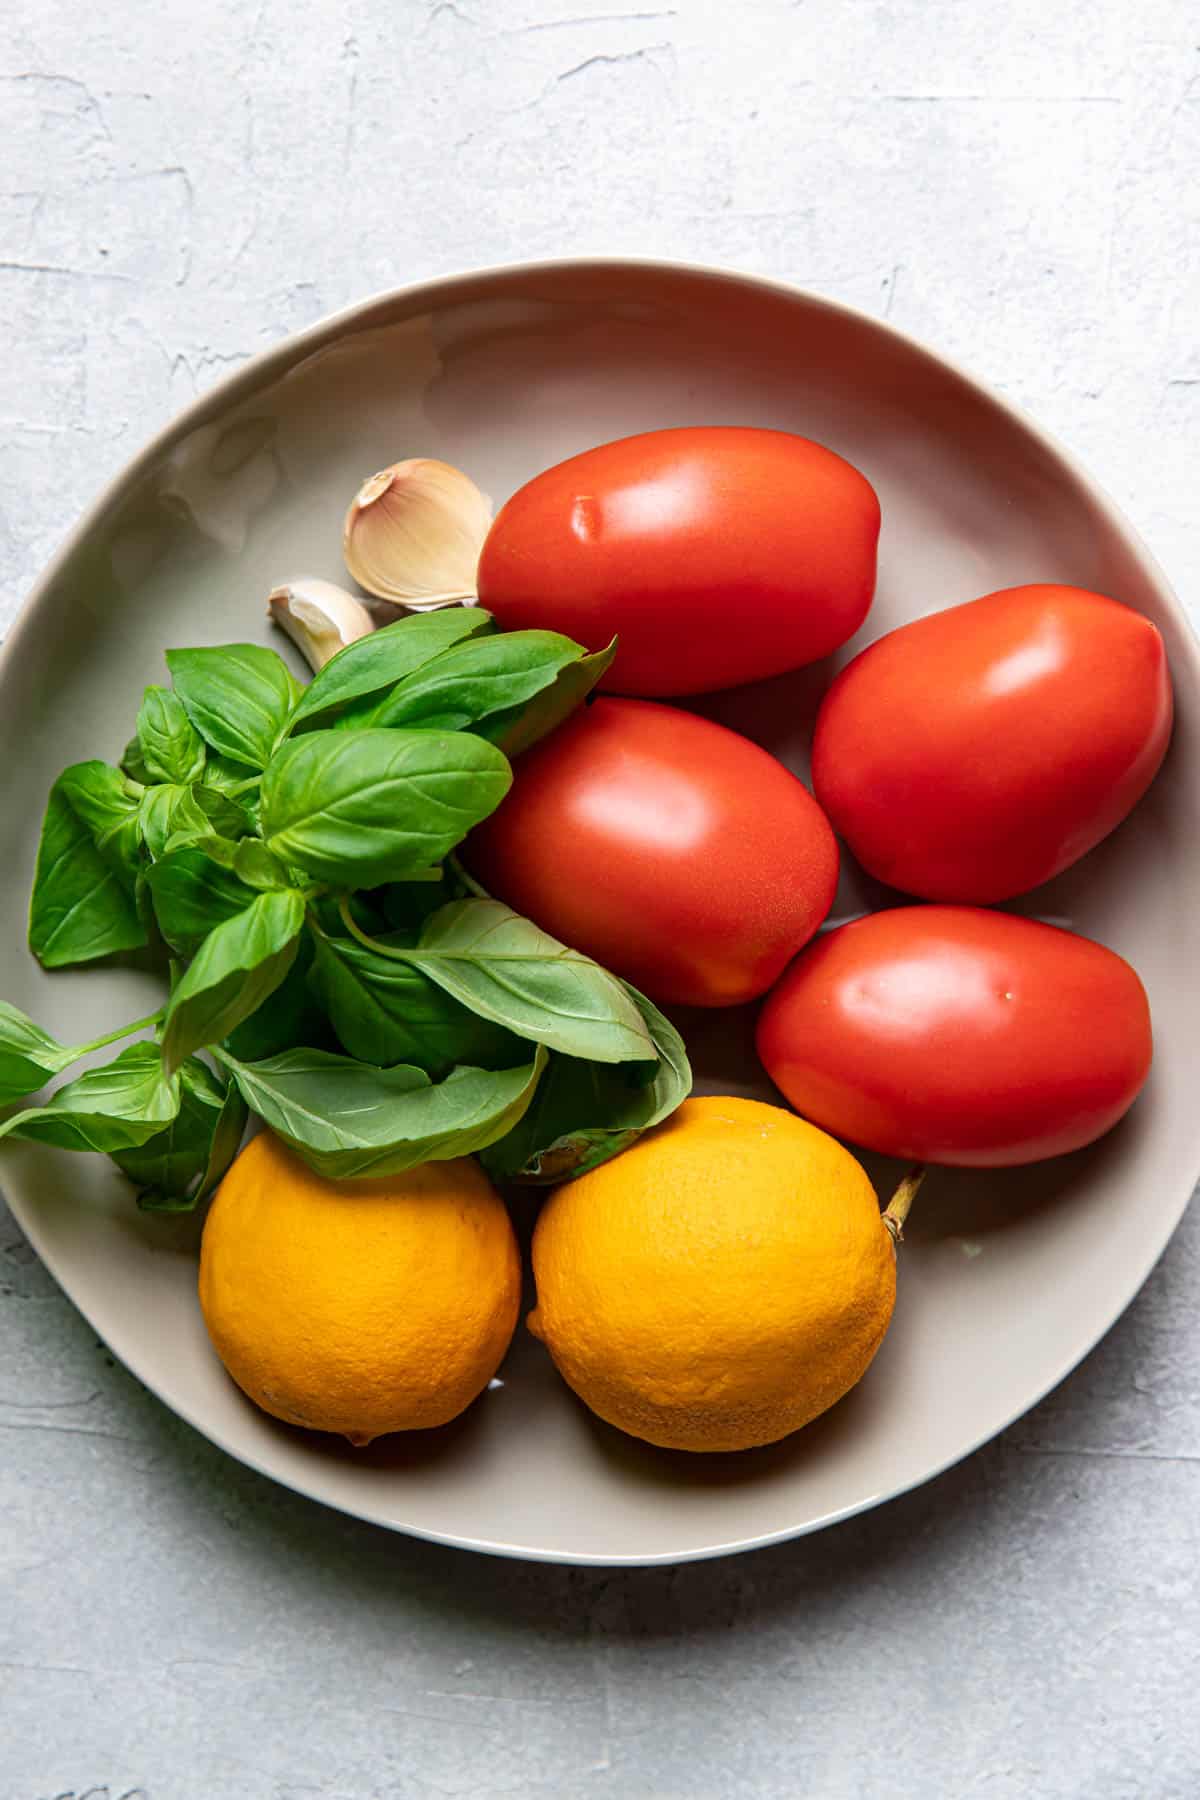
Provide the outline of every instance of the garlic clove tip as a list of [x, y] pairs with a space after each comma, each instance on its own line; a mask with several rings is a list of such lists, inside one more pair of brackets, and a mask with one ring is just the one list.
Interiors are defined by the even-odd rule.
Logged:
[[332, 582], [316, 577], [298, 577], [275, 587], [268, 596], [267, 614], [296, 644], [315, 673], [321, 669], [337, 652], [376, 629], [376, 623], [364, 602]]

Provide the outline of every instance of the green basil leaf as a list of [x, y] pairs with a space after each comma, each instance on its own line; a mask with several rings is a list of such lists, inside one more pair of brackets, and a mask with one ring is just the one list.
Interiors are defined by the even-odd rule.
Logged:
[[224, 1056], [248, 1105], [320, 1174], [338, 1180], [398, 1173], [421, 1163], [475, 1153], [512, 1129], [531, 1101], [547, 1058], [540, 1045], [532, 1063], [500, 1072], [459, 1067], [437, 1085], [420, 1069], [402, 1066], [384, 1069], [316, 1050], [299, 1049], [251, 1066]]
[[603, 1064], [554, 1055], [531, 1105], [513, 1131], [483, 1152], [482, 1160], [495, 1180], [546, 1184], [573, 1178], [621, 1153], [645, 1131], [667, 1119], [690, 1093], [693, 1078], [682, 1038], [672, 1025], [645, 996], [623, 983], [639, 1009], [659, 1056], [658, 1063]]
[[[106, 844], [115, 837], [119, 838], [136, 816], [140, 797], [140, 786], [117, 769], [99, 760], [91, 759], [70, 766], [61, 773], [57, 784], [69, 793], [73, 808], [99, 844]], [[118, 854], [117, 861], [123, 864], [123, 854]]]
[[347, 928], [342, 916], [341, 906], [344, 901], [354, 922], [362, 932], [375, 938], [387, 930], [387, 922], [382, 911], [376, 905], [377, 897], [387, 892], [385, 888], [370, 892], [355, 892], [340, 898], [332, 894], [318, 895], [310, 900], [309, 910], [327, 936], [340, 937], [347, 936]]
[[65, 769], [56, 785], [66, 796], [72, 809], [90, 833], [101, 858], [116, 875], [127, 892], [132, 894], [142, 862], [139, 818], [142, 789], [120, 771], [100, 761], [86, 761]]
[[168, 650], [166, 658], [175, 689], [193, 725], [207, 743], [225, 757], [254, 771], [265, 766], [287, 727], [292, 712], [303, 690], [275, 651], [249, 643], [218, 647]]
[[190, 720], [178, 695], [163, 686], [148, 686], [138, 716], [138, 739], [146, 775], [137, 777], [141, 781], [188, 785], [202, 777], [206, 758], [205, 743]]
[[198, 1058], [189, 1058], [179, 1067], [180, 1107], [173, 1121], [139, 1147], [113, 1152], [113, 1161], [141, 1190], [137, 1204], [147, 1212], [183, 1212], [192, 1210], [218, 1182], [239, 1148], [248, 1113], [237, 1086], [230, 1080], [224, 1086]]
[[205, 940], [171, 996], [163, 1026], [162, 1053], [167, 1070], [174, 1070], [191, 1052], [224, 1039], [242, 1020], [248, 1018], [284, 979], [296, 955], [304, 918], [304, 899], [298, 892], [287, 891], [259, 895], [244, 911], [218, 925]]
[[244, 911], [255, 899], [254, 891], [198, 844], [171, 851], [146, 869], [146, 880], [152, 896], [155, 916], [164, 940], [181, 955], [190, 956], [214, 927]]
[[210, 750], [208, 754], [203, 776], [203, 785], [234, 798], [244, 798], [243, 791], [254, 777], [245, 765], [228, 759]]
[[225, 1176], [240, 1150], [248, 1122], [249, 1110], [235, 1082], [230, 1078], [220, 1113], [211, 1139], [208, 1158], [194, 1195], [193, 1205], [200, 1203], [212, 1194]]
[[140, 802], [139, 825], [142, 838], [152, 859], [156, 861], [166, 853], [168, 848], [176, 849], [207, 837], [213, 831], [209, 819], [197, 802], [198, 789], [178, 784], [157, 784], [146, 789]]
[[142, 1040], [126, 1047], [110, 1065], [89, 1071], [56, 1092], [44, 1106], [19, 1113], [0, 1124], [0, 1138], [10, 1135], [77, 1151], [96, 1150], [110, 1153], [137, 1147], [155, 1135], [176, 1115], [180, 1101], [179, 1080], [165, 1075], [157, 1045]]
[[234, 872], [250, 887], [262, 891], [286, 888], [294, 885], [286, 868], [258, 838], [248, 837], [237, 844], [233, 861]]
[[247, 794], [239, 801], [217, 787], [202, 783], [192, 788], [194, 801], [208, 823], [209, 832], [234, 840], [251, 834], [255, 828], [253, 809], [254, 796]]
[[196, 840], [194, 844], [186, 847], [198, 849], [227, 872], [233, 872], [239, 844], [238, 840], [231, 840], [219, 834], [211, 833], [204, 837]]
[[307, 931], [302, 934], [296, 958], [283, 981], [262, 1003], [227, 1036], [224, 1047], [240, 1061], [254, 1062], [277, 1055], [297, 1045], [304, 1045], [335, 1050], [339, 1047], [324, 1009], [309, 979], [315, 961], [312, 934]]
[[45, 968], [55, 968], [145, 946], [147, 938], [136, 907], [135, 892], [140, 859], [137, 799], [129, 794], [124, 776], [101, 762], [83, 762], [66, 769], [51, 789], [39, 844], [28, 931], [30, 948]]
[[160, 955], [165, 946], [154, 912], [151, 892], [146, 877], [151, 864], [147, 863], [139, 872], [134, 891], [134, 907], [147, 944], [155, 956]]
[[601, 1062], [652, 1061], [656, 1054], [641, 1013], [619, 980], [585, 955], [566, 946], [498, 901], [470, 899], [451, 902], [428, 918], [416, 947], [399, 953], [467, 1007], [518, 1034], [566, 1054]]
[[153, 779], [146, 764], [145, 758], [139, 737], [135, 735], [127, 744], [120, 760], [120, 769], [123, 774], [140, 785], [149, 785]]
[[139, 824], [142, 838], [152, 858], [156, 860], [171, 850], [202, 842], [213, 836], [236, 839], [251, 830], [251, 821], [243, 806], [217, 790], [200, 785], [161, 784], [145, 789], [140, 805]]
[[402, 619], [346, 646], [325, 664], [306, 688], [290, 722], [292, 732], [327, 726], [352, 701], [382, 694], [460, 640], [495, 630], [491, 615], [477, 607], [443, 609]]
[[378, 730], [349, 732], [310, 732], [285, 744], [265, 771], [262, 788], [262, 825], [267, 846], [284, 861], [343, 888], [381, 885], [438, 863], [477, 823], [496, 809], [511, 784], [511, 769], [502, 754], [477, 736], [436, 732]]
[[402, 681], [361, 716], [357, 706], [337, 723], [341, 729], [351, 724], [372, 727], [410, 727], [461, 730], [506, 709], [521, 708], [536, 695], [554, 684], [561, 671], [584, 656], [583, 647], [558, 633], [544, 630], [521, 630], [478, 638], [457, 644]]
[[488, 718], [477, 728], [512, 760], [556, 728], [580, 706], [611, 664], [616, 654], [617, 641], [614, 637], [609, 647], [564, 665], [551, 685], [542, 689], [529, 703]]
[[242, 765], [220, 756], [210, 750], [202, 783], [197, 794], [198, 801], [212, 821], [214, 830], [220, 835], [237, 838], [258, 830], [259, 789], [256, 778]]
[[0, 1001], [0, 1107], [39, 1089], [78, 1057], [80, 1051], [60, 1044], [10, 1003]]
[[315, 934], [315, 956], [311, 981], [343, 1046], [353, 1057], [375, 1065], [415, 1064], [437, 1078], [459, 1063], [485, 1068], [510, 1067], [528, 1057], [527, 1044], [517, 1037], [466, 1008], [410, 964], [381, 956], [348, 937], [331, 937]]

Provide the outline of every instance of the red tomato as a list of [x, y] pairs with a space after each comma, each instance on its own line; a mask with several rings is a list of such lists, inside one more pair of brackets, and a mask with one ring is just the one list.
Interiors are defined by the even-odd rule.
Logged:
[[819, 444], [785, 432], [736, 427], [687, 427], [632, 436], [573, 457], [533, 479], [503, 506], [483, 547], [478, 569], [479, 600], [505, 628], [542, 627], [564, 632], [597, 651], [619, 636], [618, 657], [600, 685], [622, 693], [655, 696], [700, 693], [763, 678], [817, 660], [844, 642], [864, 620], [873, 594], [880, 509], [873, 488], [853, 466]]
[[1003, 590], [900, 627], [863, 651], [836, 677], [817, 716], [813, 753], [813, 791], [861, 863], [883, 882], [928, 899], [992, 903], [1027, 891], [1069, 867], [1121, 822], [1149, 786], [1165, 754], [1172, 722], [1172, 693], [1162, 638], [1150, 620], [1109, 598], [1070, 586], [1034, 585]]
[[1079, 1148], [1105, 1133], [1129, 1109], [1148, 1076], [1152, 1049], [1149, 1003], [1137, 974], [1121, 957], [1091, 940], [1023, 917], [972, 908], [920, 905], [873, 914], [829, 932], [804, 952], [771, 995], [758, 1022], [758, 1052], [767, 1072], [797, 1110], [814, 1123], [859, 1145], [900, 1157], [963, 1166], [1003, 1166], [1034, 1161]]
[[824, 919], [835, 896], [838, 850], [827, 820], [802, 784], [765, 750], [725, 727], [673, 708], [626, 699], [599, 699], [518, 759], [513, 788], [498, 810], [466, 840], [465, 861], [491, 893], [661, 1001], [720, 1007], [746, 1001], [764, 992]]

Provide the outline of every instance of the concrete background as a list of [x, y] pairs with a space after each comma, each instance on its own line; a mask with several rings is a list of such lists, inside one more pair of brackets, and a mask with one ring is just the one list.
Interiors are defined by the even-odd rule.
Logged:
[[[10, 622], [31, 579], [100, 484], [181, 404], [259, 347], [376, 287], [491, 260], [594, 250], [690, 256], [783, 275], [884, 315], [987, 376], [1075, 449], [1142, 529], [1187, 601], [1200, 593], [1195, 469], [1200, 402], [1200, 34], [1192, 0], [1008, 0], [722, 0], [589, 0], [201, 0], [81, 7], [73, 0], [8, 0], [0, 40], [0, 627]], [[0, 1800], [432, 1800], [438, 1796], [722, 1800], [779, 1795], [1191, 1800], [1200, 1790], [1196, 1670], [1200, 1628], [1200, 1224], [1191, 1217], [1125, 1319], [1076, 1376], [1003, 1439], [919, 1493], [830, 1533], [751, 1557], [669, 1571], [598, 1573], [489, 1562], [399, 1539], [303, 1503], [222, 1457], [115, 1368], [0, 1210]]]

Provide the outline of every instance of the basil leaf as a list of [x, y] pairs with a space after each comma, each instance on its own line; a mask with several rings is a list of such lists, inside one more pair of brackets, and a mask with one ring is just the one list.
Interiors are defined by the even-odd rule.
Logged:
[[207, 1198], [218, 1186], [239, 1152], [248, 1122], [249, 1110], [235, 1082], [229, 1079], [226, 1094], [211, 1138], [208, 1158], [194, 1194], [193, 1204], [197, 1204]]
[[540, 1046], [532, 1063], [498, 1073], [460, 1066], [436, 1086], [421, 1069], [404, 1066], [382, 1069], [316, 1050], [298, 1049], [257, 1064], [243, 1064], [221, 1053], [249, 1106], [320, 1174], [335, 1180], [398, 1173], [424, 1162], [471, 1154], [509, 1131], [530, 1103], [547, 1057]]
[[203, 785], [235, 798], [241, 797], [238, 790], [246, 790], [246, 784], [254, 778], [245, 765], [228, 759], [210, 750], [207, 757], [203, 777]]
[[147, 940], [134, 899], [140, 854], [137, 800], [128, 793], [125, 778], [101, 762], [83, 762], [66, 769], [51, 789], [39, 844], [28, 928], [29, 946], [45, 968], [57, 968], [144, 946]]
[[73, 1150], [121, 1151], [144, 1144], [174, 1117], [180, 1104], [179, 1079], [165, 1076], [157, 1045], [143, 1041], [127, 1046], [110, 1065], [87, 1072], [56, 1092], [46, 1105], [17, 1114], [0, 1124], [0, 1138], [10, 1135]]
[[78, 1057], [79, 1051], [60, 1044], [15, 1007], [0, 1000], [0, 1107], [39, 1089]]
[[258, 838], [248, 837], [237, 844], [233, 859], [233, 870], [250, 888], [265, 891], [293, 886], [287, 870]]
[[346, 646], [325, 664], [306, 688], [291, 719], [292, 732], [326, 726], [352, 701], [383, 693], [459, 641], [495, 630], [491, 615], [477, 607], [443, 609], [402, 619]]
[[351, 732], [312, 732], [287, 742], [275, 756], [264, 774], [262, 789], [262, 832], [269, 848], [286, 863], [343, 888], [377, 886], [440, 862], [474, 825], [494, 811], [511, 785], [511, 770], [501, 752], [474, 735], [414, 731], [367, 730]]
[[161, 959], [161, 955], [166, 946], [158, 927], [154, 912], [151, 893], [146, 877], [151, 864], [147, 863], [139, 872], [134, 891], [134, 906], [146, 943], [154, 957]]
[[219, 835], [238, 837], [257, 830], [258, 824], [259, 790], [256, 777], [250, 774], [245, 766], [228, 760], [210, 751], [197, 798]]
[[163, 1027], [162, 1051], [165, 1067], [172, 1072], [191, 1052], [225, 1038], [241, 1021], [249, 1017], [284, 979], [296, 955], [304, 918], [304, 899], [298, 892], [287, 891], [259, 895], [245, 910], [217, 926], [204, 941], [170, 998]]
[[140, 802], [139, 825], [142, 838], [152, 859], [156, 861], [164, 855], [169, 847], [176, 849], [211, 834], [212, 826], [196, 800], [196, 791], [193, 787], [176, 784], [159, 784], [146, 789]]
[[206, 758], [204, 741], [190, 720], [177, 694], [162, 686], [148, 686], [138, 716], [138, 740], [142, 753], [140, 761], [146, 772], [138, 780], [187, 785], [201, 778]]
[[262, 1003], [226, 1037], [225, 1046], [239, 1061], [254, 1062], [279, 1054], [299, 1044], [335, 1050], [339, 1047], [324, 1009], [310, 982], [310, 975], [314, 962], [312, 933], [302, 933], [296, 958], [283, 981]]
[[192, 788], [194, 802], [208, 823], [209, 831], [223, 837], [235, 839], [250, 835], [255, 828], [252, 805], [248, 807], [246, 802], [254, 800], [252, 795], [246, 795], [239, 801], [217, 787], [202, 783]]
[[501, 748], [510, 759], [515, 758], [552, 731], [576, 710], [596, 685], [616, 656], [617, 642], [615, 637], [609, 646], [565, 665], [553, 681], [527, 704], [490, 717], [479, 727], [480, 733]]
[[396, 685], [361, 716], [357, 706], [337, 722], [340, 729], [354, 724], [372, 727], [413, 727], [461, 730], [506, 709], [521, 708], [538, 693], [551, 686], [567, 665], [578, 662], [585, 652], [578, 643], [553, 631], [520, 630], [461, 642]]
[[622, 983], [638, 1007], [660, 1057], [656, 1064], [634, 1063], [607, 1065], [557, 1055], [552, 1058], [530, 1107], [512, 1132], [483, 1152], [482, 1160], [495, 1180], [552, 1184], [578, 1176], [621, 1153], [645, 1131], [667, 1119], [689, 1094], [693, 1078], [682, 1039], [667, 1019], [642, 994]]
[[89, 832], [102, 860], [117, 876], [128, 893], [132, 893], [141, 864], [139, 819], [141, 788], [118, 770], [100, 761], [85, 761], [65, 769], [56, 784], [66, 797], [72, 809]]
[[378, 955], [351, 938], [315, 936], [315, 955], [311, 981], [343, 1046], [355, 1058], [378, 1065], [414, 1064], [436, 1077], [446, 1074], [457, 1062], [484, 1068], [509, 1067], [528, 1057], [527, 1044], [494, 1023], [471, 1012], [411, 965]]
[[198, 845], [171, 851], [146, 869], [146, 880], [152, 896], [155, 916], [163, 937], [171, 948], [184, 956], [191, 955], [214, 927], [244, 910], [254, 901], [255, 892]]
[[120, 769], [122, 773], [141, 785], [149, 785], [153, 779], [147, 767], [139, 737], [135, 735], [126, 746], [120, 760]]
[[235, 1083], [222, 1084], [199, 1058], [189, 1058], [180, 1066], [180, 1109], [169, 1125], [137, 1148], [112, 1152], [115, 1163], [141, 1190], [137, 1202], [144, 1211], [183, 1212], [192, 1210], [218, 1182], [239, 1148], [248, 1112]]
[[176, 649], [165, 653], [175, 689], [195, 729], [220, 754], [253, 770], [264, 768], [286, 728], [293, 709], [303, 690], [276, 652], [258, 645], [236, 644], [215, 648]]
[[216, 836], [235, 839], [251, 830], [250, 818], [242, 806], [217, 790], [200, 785], [160, 784], [146, 789], [140, 802], [139, 825], [142, 838], [152, 858], [156, 860], [169, 851]]
[[[355, 892], [343, 897], [351, 917], [360, 930], [370, 936], [377, 936], [388, 928], [385, 917], [375, 904], [377, 896], [386, 893], [386, 888], [369, 893]], [[343, 918], [339, 898], [332, 894], [320, 894], [310, 900], [309, 911], [315, 918], [326, 935], [338, 937], [346, 936], [347, 928]]]
[[398, 953], [470, 1009], [518, 1034], [562, 1053], [601, 1062], [651, 1061], [656, 1053], [641, 1013], [619, 980], [590, 959], [563, 944], [498, 901], [471, 899], [451, 902], [428, 918], [416, 947]]

